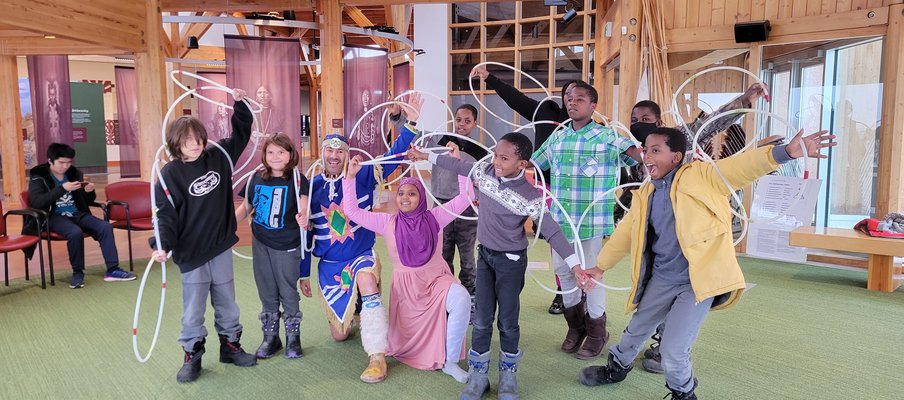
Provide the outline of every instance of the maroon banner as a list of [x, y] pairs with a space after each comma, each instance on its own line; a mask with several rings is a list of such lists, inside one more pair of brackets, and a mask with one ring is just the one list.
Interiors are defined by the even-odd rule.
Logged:
[[[117, 103], [117, 115], [119, 135], [120, 171], [121, 178], [128, 178], [141, 177], [140, 164], [138, 116], [137, 82], [135, 69], [126, 67], [115, 67], [115, 84]], [[157, 132], [147, 132], [152, 135], [160, 133]]]
[[[351, 136], [356, 122], [369, 110], [374, 106], [387, 100], [389, 96], [387, 89], [388, 63], [388, 58], [386, 50], [364, 47], [346, 46], [343, 50], [344, 123], [346, 135]], [[383, 111], [374, 111], [365, 116], [350, 142], [350, 146], [363, 149], [375, 157], [388, 151], [380, 136], [379, 122]]]
[[405, 62], [400, 64], [393, 66], [393, 90], [392, 97], [398, 96], [406, 91], [410, 90], [410, 66], [408, 62]]
[[[198, 100], [198, 118], [204, 125], [207, 130], [209, 140], [218, 140], [226, 138], [231, 135], [231, 126], [230, 119], [233, 111], [221, 105], [211, 103], [207, 101]], [[231, 97], [228, 93], [218, 90], [204, 90], [202, 94], [206, 97], [224, 104], [231, 104]], [[208, 72], [197, 74], [200, 76], [226, 86], [227, 84], [227, 78], [225, 73]], [[197, 87], [210, 86], [208, 83], [199, 80]]]
[[235, 170], [234, 176], [239, 177], [259, 165], [260, 148], [255, 149], [255, 144], [262, 143], [264, 138], [274, 133], [282, 132], [292, 138], [297, 150], [301, 150], [300, 103], [300, 43], [298, 39], [251, 37], [246, 36], [224, 35], [226, 61], [226, 80], [228, 88], [243, 88], [250, 97], [263, 106], [262, 113], [256, 114], [259, 124], [255, 125], [251, 141], [238, 161], [236, 167], [242, 166], [249, 157], [254, 157], [245, 168]]
[[64, 143], [71, 146], [73, 142], [68, 60], [67, 56], [27, 56], [27, 62], [32, 100], [36, 142], [36, 154], [38, 163], [46, 162], [46, 150], [50, 143]]

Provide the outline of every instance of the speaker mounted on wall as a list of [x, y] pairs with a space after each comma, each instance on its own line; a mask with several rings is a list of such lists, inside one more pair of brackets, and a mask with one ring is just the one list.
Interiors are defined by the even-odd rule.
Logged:
[[749, 43], [766, 41], [771, 30], [771, 26], [769, 20], [755, 21], [734, 24], [735, 39], [736, 43]]

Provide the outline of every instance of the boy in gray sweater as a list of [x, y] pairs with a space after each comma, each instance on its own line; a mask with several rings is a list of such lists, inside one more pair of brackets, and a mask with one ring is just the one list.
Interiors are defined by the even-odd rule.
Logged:
[[[539, 192], [524, 177], [524, 170], [528, 166], [533, 146], [528, 138], [521, 133], [513, 132], [502, 137], [495, 148], [493, 160], [474, 163], [447, 156], [429, 155], [414, 149], [409, 150], [408, 155], [411, 160], [428, 160], [432, 163], [466, 177], [474, 169], [472, 179], [478, 188], [477, 196], [479, 220], [477, 230], [477, 237], [479, 242], [475, 301], [476, 305], [476, 319], [473, 323], [471, 348], [468, 353], [469, 381], [461, 393], [461, 399], [478, 399], [489, 390], [488, 371], [492, 323], [498, 307], [498, 325], [501, 351], [499, 364], [500, 378], [498, 389], [498, 399], [518, 399], [518, 386], [515, 374], [518, 362], [523, 354], [519, 347], [520, 331], [519, 322], [520, 304], [519, 295], [523, 288], [527, 262], [528, 242], [524, 227], [527, 217], [533, 218], [535, 224], [542, 214], [541, 233], [551, 246], [580, 276], [584, 276], [578, 256], [548, 212], [542, 211], [545, 206]], [[456, 145], [450, 144], [454, 153], [459, 151]]]

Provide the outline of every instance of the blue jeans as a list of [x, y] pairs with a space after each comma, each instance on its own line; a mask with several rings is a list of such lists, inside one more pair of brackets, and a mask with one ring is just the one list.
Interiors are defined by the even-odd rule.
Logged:
[[481, 354], [488, 352], [492, 335], [492, 325], [495, 318], [498, 304], [498, 326], [501, 350], [507, 353], [514, 354], [519, 352], [520, 328], [519, 324], [520, 306], [520, 294], [524, 286], [527, 263], [527, 250], [504, 252], [492, 250], [480, 245], [478, 249], [477, 274], [475, 297], [475, 320], [473, 324], [471, 348]]
[[70, 218], [53, 213], [49, 218], [50, 230], [63, 236], [66, 240], [70, 263], [74, 272], [82, 272], [85, 266], [84, 233], [88, 233], [92, 237], [99, 242], [103, 257], [108, 271], [119, 266], [119, 259], [112, 226], [108, 223], [87, 212], [79, 212]]

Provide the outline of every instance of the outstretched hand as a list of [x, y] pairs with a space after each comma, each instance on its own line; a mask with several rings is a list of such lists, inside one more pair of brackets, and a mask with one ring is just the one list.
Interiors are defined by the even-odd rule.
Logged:
[[457, 159], [460, 159], [460, 150], [459, 146], [455, 143], [451, 141], [447, 143], [446, 147], [450, 148], [450, 156]]
[[244, 99], [246, 95], [246, 92], [242, 89], [238, 88], [234, 88], [233, 91], [233, 97], [236, 102], [238, 102]]
[[423, 105], [424, 101], [420, 93], [414, 92], [407, 96], [405, 109], [408, 121], [416, 122], [419, 117], [420, 112]]
[[471, 71], [470, 76], [471, 78], [478, 77], [482, 80], [484, 80], [488, 77], [489, 73], [485, 66], [486, 65], [478, 65], [480, 66], [475, 66]]
[[346, 174], [346, 178], [356, 176], [359, 171], [360, 171], [362, 167], [359, 163], [363, 160], [360, 155], [356, 155], [349, 160], [347, 164]]
[[790, 157], [795, 158], [801, 158], [804, 154], [804, 150], [801, 146], [801, 140], [806, 148], [806, 153], [809, 157], [816, 158], [827, 158], [828, 156], [821, 154], [821, 149], [824, 148], [836, 146], [838, 142], [831, 142], [837, 136], [830, 134], [825, 130], [819, 131], [810, 135], [804, 136], [802, 128], [789, 142], [785, 149]]
[[752, 85], [745, 91], [744, 96], [750, 104], [755, 105], [758, 98], [763, 97], [769, 103], [770, 99], [768, 91], [769, 89], [766, 84], [759, 82]]

